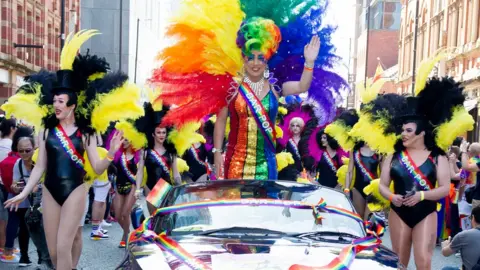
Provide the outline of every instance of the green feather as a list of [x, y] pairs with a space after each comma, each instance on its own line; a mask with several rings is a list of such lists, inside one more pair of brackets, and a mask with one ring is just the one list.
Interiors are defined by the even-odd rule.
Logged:
[[281, 26], [287, 24], [292, 21], [301, 14], [303, 14], [313, 6], [317, 4], [319, 0], [241, 0], [241, 9], [246, 13], [246, 18], [257, 17], [261, 17], [273, 20], [278, 26]]

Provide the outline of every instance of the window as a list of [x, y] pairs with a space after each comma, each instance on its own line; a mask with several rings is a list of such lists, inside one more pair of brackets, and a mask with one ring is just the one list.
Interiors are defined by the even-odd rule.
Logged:
[[371, 16], [370, 19], [370, 28], [376, 30], [396, 30], [400, 29], [401, 19], [401, 4], [399, 1], [393, 2], [379, 1], [374, 5], [370, 7]]

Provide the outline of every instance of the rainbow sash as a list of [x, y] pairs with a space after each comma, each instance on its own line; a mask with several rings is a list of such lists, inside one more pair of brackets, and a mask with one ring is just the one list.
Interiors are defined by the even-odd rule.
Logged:
[[163, 156], [159, 154], [156, 150], [152, 149], [151, 149], [150, 153], [151, 153], [158, 165], [160, 165], [166, 174], [167, 174], [168, 178], [170, 178], [170, 170]]
[[62, 125], [59, 125], [54, 128], [54, 133], [55, 135], [59, 140], [62, 146], [66, 153], [70, 158], [71, 160], [78, 169], [84, 170], [84, 167], [85, 161], [82, 155], [79, 154], [76, 149], [71, 140], [64, 130], [61, 126]]
[[409, 155], [406, 151], [402, 151], [399, 156], [399, 159], [401, 163], [405, 168], [408, 172], [411, 177], [415, 182], [416, 185], [424, 191], [426, 191], [430, 190], [434, 188], [430, 181], [428, 179], [415, 164]]
[[370, 182], [376, 178], [374, 174], [370, 171], [368, 169], [365, 165], [361, 159], [360, 152], [361, 151], [356, 151], [354, 155], [354, 159], [356, 163], [357, 163], [363, 175], [368, 178], [369, 182]]
[[301, 156], [299, 152], [298, 147], [294, 140], [292, 139], [290, 139], [289, 142], [291, 145], [293, 149], [294, 153], [297, 157], [299, 159], [301, 159]]
[[244, 99], [254, 118], [258, 126], [267, 142], [267, 144], [271, 151], [275, 152], [276, 148], [276, 132], [274, 126], [271, 121], [266, 110], [259, 99], [253, 92], [249, 85], [244, 82], [239, 87], [238, 91]]
[[121, 166], [127, 176], [127, 177], [131, 183], [135, 185], [136, 183], [136, 177], [134, 173], [129, 169], [126, 154], [127, 153], [123, 152], [121, 158]]
[[327, 151], [324, 151], [323, 154], [327, 163], [330, 167], [333, 172], [336, 173], [337, 173], [337, 168], [335, 164], [335, 163], [330, 155]]

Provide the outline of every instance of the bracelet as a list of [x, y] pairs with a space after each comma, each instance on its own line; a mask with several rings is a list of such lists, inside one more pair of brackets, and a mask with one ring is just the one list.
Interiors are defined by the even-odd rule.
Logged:
[[344, 191], [345, 193], [349, 193], [351, 191], [347, 188], [345, 188]]
[[111, 162], [112, 161], [115, 159], [107, 155], [106, 158], [107, 160]]
[[304, 69], [306, 71], [313, 71], [313, 68], [305, 66]]
[[424, 195], [424, 191], [420, 191], [420, 201], [424, 201], [425, 197]]
[[394, 193], [390, 194], [389, 199], [390, 203], [393, 199], [394, 194], [392, 194]]

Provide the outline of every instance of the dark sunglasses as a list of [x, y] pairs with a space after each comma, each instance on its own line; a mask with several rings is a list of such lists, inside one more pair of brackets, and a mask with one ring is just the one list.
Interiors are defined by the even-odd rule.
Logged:
[[27, 149], [23, 150], [18, 150], [18, 153], [23, 154], [23, 153], [27, 154], [33, 151], [32, 149]]

